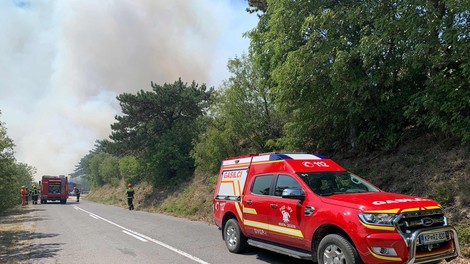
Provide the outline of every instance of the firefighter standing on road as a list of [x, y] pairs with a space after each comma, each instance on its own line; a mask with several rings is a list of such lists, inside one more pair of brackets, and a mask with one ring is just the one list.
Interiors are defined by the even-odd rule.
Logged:
[[129, 210], [134, 210], [133, 200], [134, 196], [134, 189], [131, 187], [134, 186], [130, 183], [129, 182], [128, 186], [127, 190], [126, 190], [128, 202]]
[[80, 190], [76, 187], [74, 187], [74, 191], [76, 195], [77, 199], [76, 201], [79, 202], [80, 196]]
[[20, 190], [22, 201], [22, 206], [26, 205], [26, 200], [27, 192], [25, 186], [22, 186]]
[[38, 201], [39, 191], [33, 183], [31, 192], [32, 200], [32, 204], [38, 204], [37, 201]]

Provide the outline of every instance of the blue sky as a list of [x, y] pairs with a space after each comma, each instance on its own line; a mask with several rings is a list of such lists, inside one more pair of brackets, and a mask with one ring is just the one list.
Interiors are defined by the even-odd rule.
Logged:
[[110, 126], [120, 109], [115, 96], [123, 92], [134, 93], [141, 89], [150, 91], [150, 81], [161, 84], [166, 82], [171, 83], [181, 77], [183, 81], [202, 83], [217, 87], [229, 76], [226, 65], [229, 59], [247, 52], [249, 40], [242, 37], [243, 33], [255, 27], [258, 20], [255, 14], [248, 14], [245, 10], [247, 5], [245, 0], [170, 0], [166, 1], [140, 0], [99, 1], [85, 0], [66, 1], [54, 0], [31, 1], [23, 0], [0, 1], [0, 39], [0, 120], [8, 128], [8, 136], [14, 140], [17, 160], [37, 168], [36, 179], [43, 175], [65, 175], [72, 172], [79, 160], [93, 148], [95, 140], [107, 138], [110, 133]]

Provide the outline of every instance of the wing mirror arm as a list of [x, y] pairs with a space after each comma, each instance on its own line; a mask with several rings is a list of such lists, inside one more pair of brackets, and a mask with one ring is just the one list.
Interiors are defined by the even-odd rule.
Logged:
[[305, 200], [305, 193], [303, 190], [299, 189], [284, 189], [282, 193], [282, 197], [284, 198], [293, 199], [297, 199], [303, 201]]

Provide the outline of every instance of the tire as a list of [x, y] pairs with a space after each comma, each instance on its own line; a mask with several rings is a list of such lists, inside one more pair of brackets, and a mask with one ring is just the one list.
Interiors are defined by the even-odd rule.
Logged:
[[243, 233], [242, 234], [241, 229], [237, 221], [238, 220], [231, 218], [233, 219], [229, 219], [225, 225], [224, 230], [224, 239], [227, 247], [230, 252], [235, 253], [241, 253], [247, 246], [247, 239]]
[[320, 241], [317, 253], [318, 264], [327, 264], [331, 263], [350, 264], [357, 264], [361, 263], [357, 251], [350, 241], [340, 235], [336, 234], [331, 234], [326, 236]]

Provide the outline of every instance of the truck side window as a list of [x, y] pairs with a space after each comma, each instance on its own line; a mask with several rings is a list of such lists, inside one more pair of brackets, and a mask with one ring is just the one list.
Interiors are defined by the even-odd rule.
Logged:
[[269, 195], [274, 175], [263, 175], [261, 176], [256, 176], [254, 180], [251, 188], [251, 192], [254, 194], [263, 195]]
[[275, 196], [281, 196], [284, 189], [302, 189], [300, 185], [293, 177], [286, 175], [279, 175], [275, 187]]

